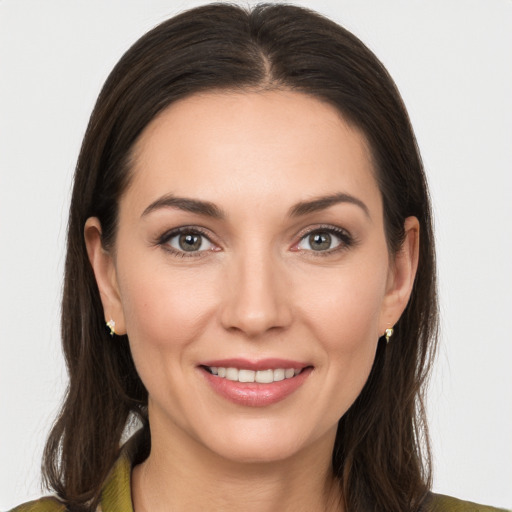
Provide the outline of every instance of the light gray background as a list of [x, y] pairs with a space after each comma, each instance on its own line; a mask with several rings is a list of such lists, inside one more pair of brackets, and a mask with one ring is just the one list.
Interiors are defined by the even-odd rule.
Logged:
[[[435, 490], [475, 501], [508, 507], [512, 506], [512, 356], [510, 320], [512, 316], [512, 6], [511, 0], [324, 0], [296, 1], [326, 14], [353, 31], [375, 51], [395, 78], [410, 112], [430, 180], [436, 217], [443, 333], [441, 351], [431, 388], [429, 412], [435, 459]], [[0, 0], [0, 510], [39, 495], [40, 459], [43, 443], [66, 383], [59, 338], [59, 307], [67, 210], [72, 173], [87, 120], [102, 83], [120, 55], [144, 32], [178, 11], [204, 2], [194, 1], [74, 0]]]

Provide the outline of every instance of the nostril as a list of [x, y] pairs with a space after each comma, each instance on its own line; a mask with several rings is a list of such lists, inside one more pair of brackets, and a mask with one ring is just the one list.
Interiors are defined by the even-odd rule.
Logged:
[[221, 306], [218, 311], [223, 328], [232, 333], [242, 333], [248, 337], [254, 338], [270, 331], [275, 331], [287, 327], [291, 322], [290, 298], [282, 284], [283, 278], [277, 275], [276, 267], [272, 262], [264, 263], [259, 260], [255, 262], [255, 257], [253, 253], [240, 263], [241, 267], [238, 271], [234, 270], [230, 276], [230, 283], [226, 283]]

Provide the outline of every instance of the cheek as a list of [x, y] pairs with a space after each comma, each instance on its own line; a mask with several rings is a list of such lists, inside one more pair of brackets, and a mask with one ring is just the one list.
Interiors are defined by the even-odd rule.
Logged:
[[318, 338], [324, 340], [331, 354], [356, 351], [368, 343], [374, 344], [379, 336], [379, 320], [385, 295], [386, 281], [386, 271], [384, 266], [361, 265], [357, 268], [348, 267], [336, 273], [327, 273], [323, 276], [319, 273], [315, 274], [315, 279], [311, 280], [308, 294], [304, 289], [297, 295], [304, 297], [301, 302], [301, 308], [305, 319], [318, 334]]
[[127, 332], [132, 343], [137, 344], [143, 343], [148, 347], [171, 349], [185, 345], [197, 337], [203, 328], [215, 303], [215, 295], [205, 284], [211, 281], [202, 271], [188, 269], [177, 271], [168, 265], [159, 263], [155, 265], [137, 265], [137, 271], [133, 271], [131, 264], [119, 267], [119, 285], [126, 325]]
[[321, 348], [322, 354], [320, 360], [326, 376], [327, 401], [332, 415], [332, 421], [337, 421], [348, 409], [360, 393], [369, 375], [374, 361], [379, 335], [379, 320], [386, 287], [386, 265], [362, 265], [358, 268], [349, 268], [323, 278], [320, 274], [316, 274], [315, 285], [310, 287], [309, 299], [302, 302], [302, 316], [307, 325], [309, 331], [313, 333]]

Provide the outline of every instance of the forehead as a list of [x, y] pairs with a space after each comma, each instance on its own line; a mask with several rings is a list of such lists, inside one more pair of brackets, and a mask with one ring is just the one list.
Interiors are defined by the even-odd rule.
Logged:
[[248, 206], [251, 200], [286, 202], [293, 202], [336, 191], [363, 194], [368, 201], [380, 201], [369, 147], [362, 133], [344, 120], [335, 108], [315, 98], [302, 93], [287, 91], [267, 91], [239, 93], [222, 92], [194, 95], [171, 105], [149, 124], [135, 145], [130, 189], [136, 190], [138, 199], [144, 197], [146, 202], [165, 192], [216, 201], [216, 196], [233, 201], [241, 195]]

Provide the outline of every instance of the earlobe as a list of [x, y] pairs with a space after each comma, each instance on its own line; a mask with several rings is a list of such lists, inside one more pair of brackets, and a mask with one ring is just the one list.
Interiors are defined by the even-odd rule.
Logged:
[[101, 237], [101, 224], [98, 218], [94, 217], [89, 217], [86, 222], [84, 229], [84, 236], [89, 260], [93, 270], [103, 306], [105, 321], [107, 323], [113, 320], [115, 323], [115, 334], [126, 334], [124, 315], [117, 281], [115, 265], [111, 254], [103, 248]]
[[380, 336], [384, 333], [387, 328], [393, 327], [399, 319], [406, 307], [412, 292], [413, 287], [418, 265], [419, 253], [419, 244], [420, 228], [418, 219], [415, 217], [407, 217], [404, 224], [405, 237], [402, 247], [398, 250], [390, 267], [388, 279], [386, 295], [380, 321]]

